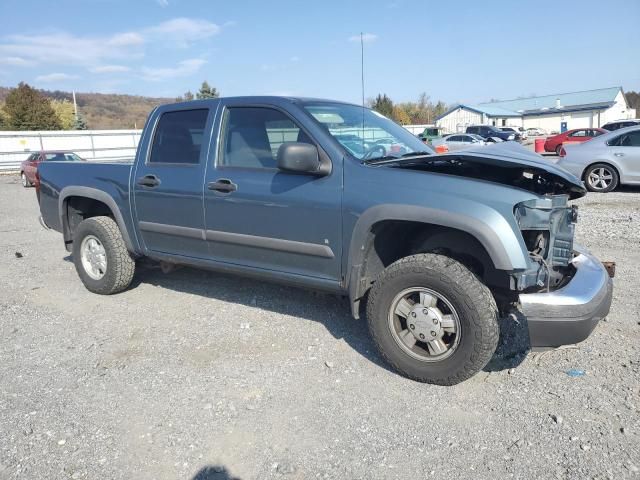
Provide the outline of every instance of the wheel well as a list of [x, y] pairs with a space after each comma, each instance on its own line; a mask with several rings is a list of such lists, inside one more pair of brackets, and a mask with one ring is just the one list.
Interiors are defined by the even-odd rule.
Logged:
[[106, 216], [114, 218], [113, 212], [106, 204], [98, 200], [86, 197], [74, 196], [70, 196], [64, 200], [64, 213], [63, 224], [65, 243], [69, 247], [73, 240], [73, 234], [77, 226], [85, 219], [98, 216]]
[[613, 170], [614, 170], [619, 180], [620, 178], [620, 174], [618, 169], [612, 164], [606, 161], [595, 161], [597, 162], [593, 162], [586, 167], [583, 172], [581, 178], [584, 182], [586, 179], [586, 175], [588, 170], [592, 167], [599, 164], [605, 165], [609, 167]]
[[485, 284], [501, 288], [509, 288], [509, 278], [505, 272], [496, 269], [489, 255], [483, 245], [472, 235], [461, 230], [423, 222], [389, 220], [377, 223], [372, 226], [368, 240], [365, 246], [360, 285], [363, 294], [368, 289], [382, 270], [394, 262], [402, 258], [419, 253], [439, 253], [455, 259], [464, 265], [481, 279]]

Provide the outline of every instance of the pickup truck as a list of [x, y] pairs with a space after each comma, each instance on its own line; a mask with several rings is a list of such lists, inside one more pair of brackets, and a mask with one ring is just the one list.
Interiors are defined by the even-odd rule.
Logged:
[[[474, 375], [493, 357], [499, 338], [499, 313], [518, 307], [527, 320], [531, 347], [551, 347], [583, 341], [610, 310], [613, 283], [602, 263], [573, 241], [577, 210], [568, 200], [586, 195], [581, 180], [512, 142], [440, 155], [388, 118], [361, 106], [318, 99], [274, 97], [240, 97], [195, 101], [160, 106], [150, 113], [133, 163], [45, 162], [40, 167], [37, 188], [43, 226], [61, 232], [66, 249], [71, 252], [77, 273], [87, 289], [98, 294], [113, 294], [128, 288], [140, 259], [241, 274], [347, 296], [355, 319], [366, 313], [369, 331], [383, 358], [403, 375], [419, 381], [445, 385], [456, 384]], [[352, 136], [362, 139], [357, 149]]]

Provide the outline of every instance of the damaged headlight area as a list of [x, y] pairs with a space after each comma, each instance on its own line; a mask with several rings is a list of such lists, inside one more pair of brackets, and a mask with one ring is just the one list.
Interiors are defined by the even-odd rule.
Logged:
[[550, 289], [558, 287], [564, 282], [570, 278], [572, 270], [570, 263], [573, 257], [573, 245], [575, 230], [575, 225], [578, 216], [577, 207], [568, 205], [569, 195], [552, 195], [519, 203], [515, 208], [514, 213], [534, 267], [530, 270], [516, 274], [516, 286], [518, 290], [525, 290], [534, 287]]

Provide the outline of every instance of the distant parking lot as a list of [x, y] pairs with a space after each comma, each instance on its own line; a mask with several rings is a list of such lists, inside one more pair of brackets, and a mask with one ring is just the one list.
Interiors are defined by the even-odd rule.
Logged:
[[37, 223], [38, 209], [33, 189], [23, 189], [17, 176], [0, 176], [0, 439], [0, 478], [70, 478], [291, 479], [520, 478], [638, 478], [640, 464], [640, 189], [627, 189], [607, 194], [591, 194], [576, 202], [581, 208], [576, 237], [600, 258], [618, 262], [612, 312], [584, 344], [541, 354], [526, 353], [526, 333], [513, 319], [503, 319], [503, 336], [499, 351], [484, 372], [455, 387], [439, 387], [414, 383], [390, 371], [373, 349], [364, 322], [351, 319], [345, 299], [224, 275], [184, 269], [165, 275], [157, 268], [142, 268], [130, 290], [110, 297], [96, 296], [83, 288], [58, 233], [43, 230]]

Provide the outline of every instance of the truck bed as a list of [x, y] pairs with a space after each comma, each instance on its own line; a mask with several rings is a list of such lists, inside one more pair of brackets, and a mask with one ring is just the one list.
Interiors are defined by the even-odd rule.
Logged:
[[84, 189], [96, 189], [108, 193], [122, 209], [123, 213], [129, 211], [128, 205], [129, 195], [129, 179], [133, 162], [126, 161], [95, 162], [43, 162], [39, 167], [38, 171], [40, 178], [39, 200], [42, 218], [47, 226], [57, 231], [62, 231], [62, 227], [59, 214], [59, 199], [66, 186], [78, 191]]

